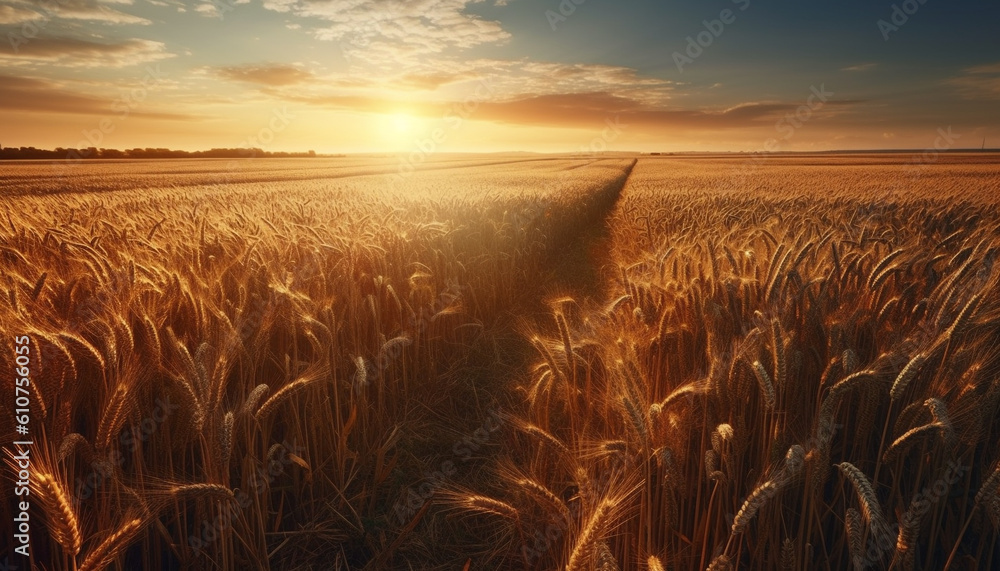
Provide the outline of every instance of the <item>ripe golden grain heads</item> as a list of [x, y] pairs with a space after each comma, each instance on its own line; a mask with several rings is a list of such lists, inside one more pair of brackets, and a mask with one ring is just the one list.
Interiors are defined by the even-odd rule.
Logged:
[[262, 421], [274, 413], [277, 407], [285, 401], [290, 399], [299, 392], [317, 382], [329, 378], [329, 370], [325, 367], [314, 367], [312, 370], [307, 372], [297, 379], [289, 383], [283, 387], [268, 399], [258, 410], [255, 416], [258, 421]]
[[80, 525], [69, 496], [54, 474], [49, 474], [37, 471], [34, 475], [33, 489], [41, 496], [41, 503], [45, 509], [49, 531], [60, 546], [71, 556], [76, 556], [80, 551], [82, 544]]
[[864, 516], [873, 534], [878, 537], [888, 530], [879, 502], [870, 482], [863, 472], [847, 461], [836, 465], [843, 474], [853, 485]]

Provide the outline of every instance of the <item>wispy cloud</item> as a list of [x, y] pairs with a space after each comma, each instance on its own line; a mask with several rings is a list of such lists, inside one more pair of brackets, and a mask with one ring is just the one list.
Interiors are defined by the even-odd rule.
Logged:
[[864, 63], [841, 68], [841, 71], [858, 72], [870, 71], [878, 68], [879, 64], [872, 62]]
[[205, 17], [222, 19], [224, 16], [224, 12], [227, 12], [237, 5], [248, 4], [250, 0], [227, 0], [224, 2], [203, 2], [194, 7], [195, 12]]
[[272, 87], [291, 85], [311, 81], [316, 77], [312, 73], [295, 66], [282, 64], [248, 64], [250, 65], [229, 66], [217, 68], [218, 75], [224, 79]]
[[[9, 75], [0, 75], [0, 108], [12, 111], [89, 115], [108, 115], [112, 113], [112, 98], [102, 98], [94, 95], [82, 94], [62, 83], [39, 78]], [[143, 110], [136, 110], [131, 113], [132, 116], [169, 120], [188, 120], [196, 118], [189, 114]]]
[[965, 69], [962, 74], [949, 80], [949, 84], [958, 88], [959, 92], [967, 99], [978, 99], [995, 100], [1000, 98], [1000, 62], [995, 63], [979, 65]]
[[132, 4], [131, 0], [110, 1], [92, 0], [59, 0], [59, 2], [38, 0], [21, 0], [20, 3], [42, 11], [50, 18], [56, 18], [91, 21], [117, 25], [126, 24], [132, 24], [147, 25], [151, 23], [149, 20], [123, 12], [109, 6], [108, 4], [128, 5]]
[[[564, 94], [529, 94], [516, 97], [479, 102], [476, 112], [477, 120], [536, 127], [584, 128], [601, 123], [610, 117], [617, 116], [621, 122], [645, 129], [692, 129], [735, 130], [759, 127], [773, 128], [773, 122], [788, 113], [794, 113], [800, 104], [796, 102], [748, 102], [724, 108], [691, 109], [647, 105], [643, 101], [607, 92]], [[462, 101], [415, 101], [363, 95], [317, 95], [285, 92], [280, 96], [297, 103], [334, 109], [379, 113], [389, 113], [404, 107], [409, 114], [440, 118]], [[860, 100], [829, 101], [831, 115], [864, 102]]]
[[106, 43], [80, 39], [61, 37], [38, 37], [22, 45], [17, 53], [0, 52], [0, 64], [23, 66], [41, 65], [90, 68], [97, 67], [108, 67], [117, 68], [161, 60], [172, 57], [163, 43], [144, 39], [129, 39]]
[[35, 20], [44, 19], [43, 15], [32, 10], [5, 5], [0, 5], [0, 24], [17, 24]]
[[361, 0], [339, 1], [305, 0], [264, 0], [264, 7], [269, 10], [323, 20], [327, 24], [312, 31], [317, 39], [342, 43], [346, 52], [352, 57], [368, 62], [383, 64], [414, 63], [421, 55], [440, 54], [452, 49], [466, 49], [486, 44], [500, 43], [510, 38], [510, 34], [502, 28], [498, 22], [486, 20], [466, 11], [467, 6], [482, 0]]

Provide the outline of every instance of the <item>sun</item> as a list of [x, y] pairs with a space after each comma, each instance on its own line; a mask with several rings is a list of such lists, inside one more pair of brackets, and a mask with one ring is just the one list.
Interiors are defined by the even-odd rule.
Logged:
[[390, 118], [392, 127], [395, 132], [400, 134], [410, 132], [413, 128], [414, 121], [413, 117], [405, 113], [395, 113]]
[[394, 148], [405, 149], [412, 145], [415, 137], [419, 136], [424, 125], [420, 118], [403, 111], [395, 111], [382, 114], [378, 120], [378, 130], [384, 143]]

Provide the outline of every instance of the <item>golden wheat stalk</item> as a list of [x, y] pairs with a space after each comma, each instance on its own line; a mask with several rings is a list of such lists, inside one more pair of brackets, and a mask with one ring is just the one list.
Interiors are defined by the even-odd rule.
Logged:
[[881, 508], [876, 495], [868, 479], [863, 472], [847, 461], [836, 465], [843, 474], [853, 485], [865, 519], [874, 535], [879, 538], [888, 528], [883, 517]]
[[733, 566], [732, 561], [729, 556], [725, 554], [722, 554], [713, 559], [706, 571], [733, 571]]
[[56, 457], [57, 461], [63, 461], [72, 454], [78, 448], [82, 448], [85, 455], [85, 460], [88, 464], [93, 456], [93, 450], [90, 444], [84, 436], [78, 433], [70, 433], [65, 436], [60, 444]]
[[858, 372], [851, 374], [834, 384], [831, 388], [821, 404], [820, 411], [821, 418], [832, 418], [835, 407], [840, 401], [843, 395], [859, 387], [871, 382], [876, 381], [878, 377], [874, 371], [868, 370], [863, 370]]
[[230, 411], [225, 414], [219, 435], [219, 442], [221, 454], [221, 460], [223, 468], [228, 468], [233, 444], [233, 431], [235, 419], [234, 413]]
[[782, 545], [780, 560], [780, 566], [783, 571], [792, 571], [797, 568], [794, 542], [789, 538], [785, 538]]
[[589, 562], [595, 551], [596, 543], [602, 535], [605, 527], [610, 519], [616, 502], [609, 497], [598, 504], [579, 535], [571, 552], [566, 571], [581, 571], [587, 568]]
[[717, 426], [710, 435], [713, 450], [714, 450], [721, 455], [723, 451], [723, 445], [732, 440], [734, 433], [732, 426], [727, 423], [722, 423]]
[[734, 519], [732, 527], [732, 535], [736, 535], [741, 534], [760, 509], [783, 488], [787, 480], [783, 478], [775, 478], [765, 482], [754, 489], [744, 502]]
[[539, 499], [545, 504], [559, 513], [561, 518], [568, 524], [572, 522], [572, 515], [567, 505], [558, 497], [550, 491], [547, 487], [533, 479], [527, 478], [517, 480], [517, 484], [530, 494]]
[[921, 352], [916, 355], [905, 365], [896, 378], [890, 391], [891, 400], [897, 400], [901, 397], [911, 381], [912, 381], [929, 358], [928, 352]]
[[890, 462], [897, 458], [908, 450], [918, 441], [932, 433], [946, 434], [945, 428], [941, 423], [933, 422], [922, 426], [911, 429], [898, 438], [888, 447], [883, 455], [883, 461]]
[[787, 474], [793, 478], [800, 476], [805, 463], [806, 454], [805, 450], [801, 445], [795, 444], [788, 449], [785, 459], [785, 470]]
[[623, 396], [621, 400], [622, 406], [626, 420], [630, 422], [640, 439], [640, 441], [644, 447], [649, 443], [649, 429], [648, 416], [637, 405], [633, 399], [628, 396]]
[[572, 457], [568, 448], [559, 440], [553, 435], [536, 425], [528, 423], [523, 423], [518, 426], [522, 431], [546, 443], [567, 457]]
[[975, 497], [974, 502], [975, 506], [985, 502], [985, 501], [989, 501], [991, 497], [995, 497], [998, 492], [998, 486], [1000, 486], [1000, 465], [998, 465], [991, 475], [986, 479]]
[[916, 544], [922, 517], [928, 511], [922, 498], [919, 494], [911, 501], [907, 510], [901, 518], [901, 524], [899, 529], [892, 567], [908, 571], [912, 570], [914, 565], [914, 555], [913, 548]]
[[267, 400], [258, 410], [254, 417], [259, 421], [266, 419], [285, 401], [289, 399], [302, 390], [316, 382], [327, 378], [327, 371], [325, 367], [316, 367], [294, 381], [284, 386]]
[[517, 521], [520, 517], [518, 510], [510, 504], [490, 497], [476, 494], [469, 494], [461, 498], [460, 504], [468, 510], [495, 515], [499, 517]]
[[174, 497], [200, 499], [207, 498], [230, 499], [234, 499], [234, 493], [230, 489], [223, 485], [207, 483], [198, 483], [194, 484], [177, 485], [172, 487], [168, 490], [169, 494]]
[[70, 498], [54, 475], [41, 472], [35, 472], [34, 487], [41, 498], [47, 517], [50, 531], [53, 537], [68, 554], [75, 557], [80, 551], [82, 544], [82, 539], [79, 522], [71, 502]]
[[784, 343], [782, 331], [779, 319], [775, 318], [771, 320], [773, 346], [772, 347], [772, 356], [774, 363], [774, 376], [775, 386], [779, 389], [784, 389], [787, 375], [787, 368]]
[[119, 429], [124, 422], [131, 404], [131, 396], [129, 392], [130, 385], [124, 382], [118, 382], [114, 392], [109, 398], [105, 409], [99, 421], [97, 435], [97, 443], [100, 448], [105, 449], [111, 444], [112, 439], [116, 437]]
[[606, 541], [602, 541], [598, 543], [596, 571], [620, 571], [620, 568]]
[[770, 410], [774, 408], [776, 397], [774, 387], [768, 374], [761, 362], [759, 360], [753, 362], [752, 367], [759, 385], [766, 409]]
[[248, 395], [246, 400], [240, 410], [241, 416], [250, 416], [256, 409], [261, 398], [269, 391], [269, 385], [262, 383], [256, 386]]
[[118, 553], [126, 548], [133, 537], [141, 528], [143, 520], [139, 518], [134, 518], [126, 522], [88, 554], [77, 571], [102, 571], [117, 557]]
[[856, 571], [862, 571], [864, 568], [865, 548], [864, 535], [864, 524], [861, 514], [854, 508], [852, 507], [847, 509], [845, 516], [845, 525], [848, 537], [848, 545], [852, 560]]

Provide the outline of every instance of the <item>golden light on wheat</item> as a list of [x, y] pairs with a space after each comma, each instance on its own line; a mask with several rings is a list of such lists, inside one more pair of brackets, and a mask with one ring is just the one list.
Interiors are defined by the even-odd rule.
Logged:
[[[179, 174], [150, 172], [151, 165], [81, 166], [74, 176], [55, 182], [21, 165], [0, 177], [5, 214], [0, 222], [0, 320], [6, 365], [15, 335], [29, 335], [39, 360], [32, 387], [32, 427], [44, 451], [34, 464], [38, 560], [51, 569], [191, 568], [662, 569], [812, 568], [985, 569], [1000, 564], [1000, 414], [1000, 221], [994, 204], [1000, 181], [993, 164], [961, 158], [934, 166], [935, 176], [899, 182], [903, 167], [891, 157], [848, 166], [833, 159], [773, 158], [735, 177], [740, 158], [507, 159], [430, 163], [396, 184], [385, 161], [350, 159], [310, 172], [293, 161], [219, 175], [219, 163], [196, 161]], [[4, 402], [0, 432], [14, 436], [14, 417]], [[5, 469], [3, 499], [11, 500], [10, 469]]]

